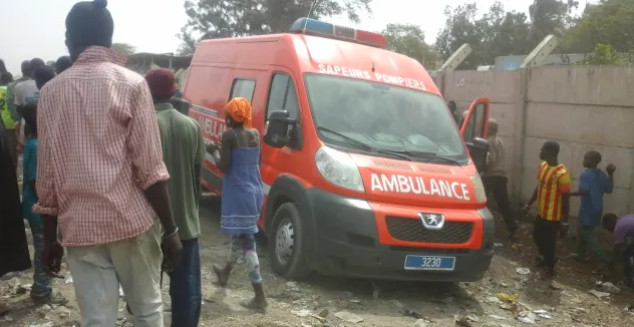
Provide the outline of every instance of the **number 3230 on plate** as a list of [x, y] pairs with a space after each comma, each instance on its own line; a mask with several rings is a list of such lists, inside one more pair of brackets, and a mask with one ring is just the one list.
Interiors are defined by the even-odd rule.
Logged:
[[417, 270], [440, 271], [453, 271], [455, 268], [455, 257], [426, 256], [422, 256], [408, 255], [405, 259], [405, 263], [404, 268], [407, 270]]

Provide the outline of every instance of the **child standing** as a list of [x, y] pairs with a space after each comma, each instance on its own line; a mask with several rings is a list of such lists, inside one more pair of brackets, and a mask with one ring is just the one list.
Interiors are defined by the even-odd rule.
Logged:
[[34, 254], [33, 267], [34, 265], [34, 282], [31, 291], [31, 297], [35, 303], [45, 303], [49, 301], [52, 295], [51, 280], [49, 276], [44, 272], [40, 259], [44, 243], [44, 234], [43, 217], [39, 214], [32, 212], [33, 205], [37, 203], [37, 196], [35, 188], [37, 160], [37, 152], [38, 142], [37, 138], [36, 107], [35, 103], [31, 103], [24, 106], [23, 112], [23, 116], [26, 122], [29, 127], [23, 154], [23, 188], [22, 201], [23, 216], [29, 223], [33, 238]]
[[[49, 302], [53, 299], [53, 294], [51, 284], [51, 279], [45, 272], [41, 263], [41, 256], [44, 245], [44, 226], [43, 217], [39, 214], [33, 212], [32, 207], [37, 203], [38, 199], [35, 186], [36, 182], [38, 137], [37, 136], [37, 102], [32, 102], [25, 105], [23, 109], [23, 117], [28, 127], [23, 156], [23, 204], [22, 208], [24, 217], [29, 222], [33, 238], [34, 254], [33, 264], [34, 268], [34, 282], [31, 291], [31, 297], [36, 304]], [[35, 71], [34, 75], [38, 89], [41, 89], [45, 83], [52, 79], [55, 75], [53, 69], [47, 66], [44, 66]]]
[[577, 262], [583, 262], [588, 260], [586, 251], [588, 247], [598, 256], [602, 263], [606, 263], [608, 259], [595, 234], [595, 228], [601, 224], [601, 219], [603, 208], [603, 197], [605, 193], [612, 194], [613, 186], [613, 175], [616, 169], [613, 164], [609, 164], [604, 172], [597, 168], [602, 159], [601, 154], [596, 151], [589, 151], [584, 155], [583, 166], [587, 169], [581, 174], [580, 181], [579, 191], [571, 194], [577, 196], [582, 196], [579, 214], [578, 240], [577, 253], [572, 256]]
[[540, 158], [542, 162], [539, 167], [537, 176], [538, 184], [531, 198], [524, 208], [526, 211], [537, 200], [538, 216], [535, 221], [534, 228], [533, 237], [539, 251], [540, 256], [538, 260], [538, 266], [544, 268], [544, 277], [550, 278], [555, 276], [556, 250], [556, 244], [557, 236], [563, 224], [567, 226], [569, 213], [570, 174], [564, 165], [558, 163], [558, 156], [560, 148], [558, 143], [553, 141], [547, 141], [542, 147], [540, 154]]

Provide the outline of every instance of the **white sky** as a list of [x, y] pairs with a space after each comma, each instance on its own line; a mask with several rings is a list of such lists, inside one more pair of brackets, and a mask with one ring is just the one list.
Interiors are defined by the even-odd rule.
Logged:
[[[15, 75], [19, 74], [19, 68], [22, 60], [40, 57], [46, 61], [53, 60], [67, 53], [64, 43], [65, 26], [64, 21], [68, 12], [76, 0], [1, 0], [2, 17], [0, 21], [0, 58], [4, 60], [9, 71]], [[183, 5], [185, 0], [110, 0], [108, 6], [115, 21], [114, 42], [127, 43], [137, 46], [137, 51], [146, 52], [164, 53], [176, 51], [181, 41], [176, 36], [187, 20]], [[420, 25], [426, 33], [428, 42], [432, 42], [445, 23], [444, 10], [447, 5], [455, 6], [468, 1], [464, 0], [374, 0], [372, 5], [373, 13], [371, 17], [364, 16], [357, 28], [380, 32], [388, 23], [406, 23]], [[505, 6], [506, 10], [527, 11], [533, 0], [507, 0]], [[484, 11], [496, 0], [477, 0], [479, 10]], [[337, 17], [329, 20], [342, 25], [352, 26], [345, 17]], [[582, 10], [586, 1], [580, 0]]]

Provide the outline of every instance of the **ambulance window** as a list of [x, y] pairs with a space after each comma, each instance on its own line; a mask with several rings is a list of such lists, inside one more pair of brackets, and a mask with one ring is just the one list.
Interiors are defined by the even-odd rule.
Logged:
[[282, 73], [278, 73], [273, 76], [267, 109], [267, 119], [271, 113], [276, 110], [284, 110], [288, 111], [291, 118], [298, 119], [299, 115], [298, 101], [294, 84], [290, 76]]
[[256, 80], [244, 79], [235, 79], [232, 87], [230, 99], [237, 97], [242, 97], [248, 99], [251, 103], [256, 85]]

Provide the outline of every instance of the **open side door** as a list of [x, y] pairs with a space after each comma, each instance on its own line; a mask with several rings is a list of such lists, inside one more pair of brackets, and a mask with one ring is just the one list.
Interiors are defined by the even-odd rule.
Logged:
[[460, 131], [462, 137], [479, 172], [485, 171], [486, 165], [486, 159], [489, 148], [488, 141], [487, 142], [489, 124], [490, 110], [490, 100], [487, 98], [479, 98], [472, 103], [462, 123]]

